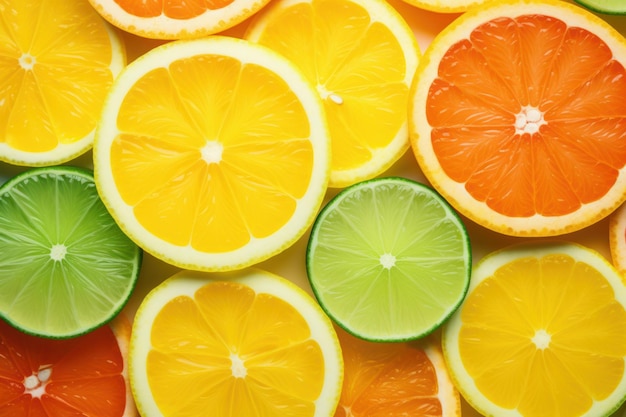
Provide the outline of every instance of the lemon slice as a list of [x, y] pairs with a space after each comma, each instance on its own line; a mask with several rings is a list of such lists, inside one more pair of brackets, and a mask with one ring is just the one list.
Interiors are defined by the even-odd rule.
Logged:
[[207, 410], [215, 417], [263, 415], [269, 417], [297, 416], [302, 417], [331, 417], [338, 403], [343, 375], [343, 364], [338, 340], [332, 324], [310, 295], [286, 279], [261, 270], [249, 269], [221, 275], [183, 271], [168, 279], [150, 292], [140, 305], [134, 323], [130, 348], [130, 380], [136, 402], [142, 415], [154, 417], [195, 416], [206, 414]]
[[269, 47], [287, 57], [299, 67], [314, 86], [323, 100], [331, 134], [332, 157], [330, 187], [344, 187], [375, 176], [385, 171], [403, 155], [408, 148], [407, 109], [410, 86], [419, 60], [420, 52], [413, 32], [401, 15], [384, 0], [283, 0], [273, 2], [255, 16], [248, 27], [245, 38]]
[[94, 145], [95, 179], [103, 200], [126, 233], [148, 252], [171, 264], [194, 270], [220, 270], [239, 269], [273, 256], [293, 244], [310, 226], [324, 197], [329, 177], [330, 151], [328, 131], [320, 99], [311, 85], [288, 60], [267, 48], [239, 39], [216, 36], [196, 40], [176, 41], [157, 47], [131, 63], [117, 79], [105, 104]]
[[5, 0], [0, 5], [2, 20], [0, 27], [0, 160], [16, 165], [33, 166], [45, 166], [59, 164], [73, 159], [89, 150], [93, 143], [95, 129], [105, 97], [115, 78], [126, 63], [124, 44], [114, 30], [85, 1], [43, 0]]
[[597, 252], [577, 244], [562, 242], [528, 243], [503, 249], [485, 256], [474, 268], [469, 292], [463, 304], [445, 325], [442, 332], [444, 353], [452, 377], [464, 398], [484, 415], [511, 416], [606, 416], [616, 410], [626, 397], [626, 287], [617, 271]]

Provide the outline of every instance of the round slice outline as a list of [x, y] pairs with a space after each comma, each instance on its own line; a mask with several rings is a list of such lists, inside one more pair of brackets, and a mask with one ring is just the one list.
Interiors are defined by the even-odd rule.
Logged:
[[[359, 338], [371, 341], [384, 342], [404, 342], [420, 338], [429, 335], [439, 328], [454, 312], [462, 304], [469, 287], [472, 265], [472, 255], [469, 235], [461, 218], [455, 210], [432, 188], [419, 182], [403, 177], [379, 177], [373, 179], [362, 181], [342, 190], [323, 207], [313, 224], [306, 250], [306, 272], [312, 290], [320, 305], [337, 325], [349, 333]], [[316, 282], [321, 273], [314, 271], [314, 258], [318, 245], [320, 229], [325, 227], [326, 218], [345, 200], [350, 200], [357, 193], [364, 189], [374, 190], [377, 186], [385, 187], [390, 184], [397, 187], [405, 187], [413, 191], [413, 196], [426, 195], [430, 203], [435, 203], [441, 211], [445, 213], [444, 219], [454, 227], [454, 231], [458, 233], [458, 245], [462, 251], [462, 255], [455, 255], [457, 260], [464, 262], [462, 267], [457, 266], [456, 273], [461, 274], [459, 268], [463, 270], [462, 276], [454, 278], [461, 281], [460, 288], [456, 288], [454, 298], [439, 316], [428, 324], [421, 323], [410, 330], [405, 329], [401, 331], [368, 334], [369, 329], [357, 328], [349, 323], [349, 318], [339, 316], [343, 314], [333, 310], [338, 306], [329, 307], [329, 299], [320, 284]], [[379, 263], [391, 261], [391, 257], [383, 261], [384, 254], [380, 254]], [[399, 256], [398, 260], [392, 253], [394, 265], [396, 260], [403, 261]], [[420, 289], [422, 297], [426, 295], [425, 290]], [[407, 246], [400, 246], [401, 251], [407, 250]], [[431, 276], [431, 284], [435, 281]], [[348, 247], [347, 254], [351, 253]]]
[[257, 65], [274, 72], [299, 90], [292, 90], [306, 109], [310, 118], [310, 142], [315, 153], [307, 193], [298, 201], [298, 207], [288, 222], [265, 238], [251, 238], [251, 242], [234, 251], [214, 253], [202, 252], [187, 246], [178, 246], [157, 237], [137, 222], [132, 213], [133, 208], [126, 203], [117, 191], [110, 167], [110, 146], [119, 132], [113, 122], [104, 116], [98, 127], [94, 144], [94, 171], [97, 185], [103, 201], [122, 229], [145, 251], [165, 262], [183, 269], [210, 271], [224, 271], [242, 269], [270, 258], [293, 244], [307, 231], [323, 201], [330, 173], [330, 144], [326, 122], [319, 98], [307, 81], [290, 62], [270, 49], [244, 40], [217, 35], [211, 37], [189, 40], [177, 40], [158, 46], [140, 57], [126, 67], [118, 77], [105, 103], [103, 114], [117, 115], [126, 93], [144, 76], [155, 69], [165, 68], [176, 61], [200, 55], [218, 55], [240, 59], [245, 63]]
[[311, 296], [303, 289], [288, 279], [271, 272], [253, 266], [242, 270], [216, 273], [212, 272], [184, 270], [177, 272], [155, 287], [147, 294], [138, 308], [133, 325], [130, 346], [129, 372], [131, 387], [140, 414], [154, 417], [163, 416], [152, 396], [146, 369], [145, 359], [151, 347], [151, 326], [163, 307], [180, 297], [193, 298], [196, 291], [212, 283], [230, 283], [241, 284], [253, 290], [256, 296], [260, 294], [275, 297], [288, 304], [300, 313], [309, 326], [312, 338], [317, 341], [322, 350], [324, 359], [328, 364], [325, 368], [324, 384], [318, 399], [314, 417], [332, 417], [339, 400], [343, 377], [343, 360], [338, 339], [331, 321]]

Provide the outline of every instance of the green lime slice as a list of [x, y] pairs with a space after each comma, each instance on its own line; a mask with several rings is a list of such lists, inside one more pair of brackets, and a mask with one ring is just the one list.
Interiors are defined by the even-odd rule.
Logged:
[[610, 14], [626, 14], [626, 0], [574, 0], [579, 4], [593, 11], [601, 13]]
[[458, 308], [468, 290], [471, 268], [471, 250], [467, 231], [459, 216], [439, 194], [425, 185], [404, 178], [390, 177], [360, 182], [341, 191], [322, 209], [313, 226], [307, 248], [306, 269], [312, 289], [321, 306], [337, 324], [357, 337], [374, 341], [402, 341], [422, 337], [434, 331]]
[[0, 187], [0, 243], [2, 250], [0, 261], [0, 316], [15, 327], [27, 333], [49, 338], [66, 338], [80, 335], [101, 326], [113, 318], [123, 307], [133, 291], [141, 267], [142, 252], [118, 227], [99, 198], [91, 171], [72, 167], [60, 166], [30, 169], [11, 178]]

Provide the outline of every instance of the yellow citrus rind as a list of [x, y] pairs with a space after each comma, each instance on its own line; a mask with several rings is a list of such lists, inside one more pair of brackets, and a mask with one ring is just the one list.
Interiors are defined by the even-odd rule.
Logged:
[[626, 329], [626, 287], [619, 273], [601, 254], [580, 244], [554, 241], [549, 242], [517, 244], [488, 254], [475, 266], [469, 292], [462, 306], [443, 327], [442, 334], [444, 358], [455, 384], [469, 404], [482, 414], [512, 417], [536, 415], [537, 410], [555, 415], [606, 416], [617, 410], [626, 397], [626, 340], [622, 337]]
[[[94, 171], [97, 186], [103, 200], [122, 229], [146, 251], [165, 262], [187, 269], [214, 271], [241, 269], [269, 258], [290, 246], [303, 235], [314, 219], [325, 195], [330, 169], [330, 147], [327, 127], [319, 97], [310, 85], [288, 60], [266, 48], [243, 40], [219, 36], [213, 36], [202, 39], [174, 41], [157, 47], [131, 63], [119, 76], [106, 102], [94, 145]], [[184, 198], [174, 197], [166, 204], [173, 204], [174, 211], [168, 211], [170, 218], [161, 213], [159, 203], [142, 211], [145, 215], [156, 216], [148, 226], [137, 218], [136, 208], [143, 202], [129, 202], [133, 197], [132, 192], [121, 193], [120, 188], [127, 185], [127, 177], [142, 171], [133, 160], [123, 165], [119, 159], [123, 156], [113, 150], [124, 135], [117, 120], [129, 91], [134, 91], [135, 97], [148, 97], [159, 92], [158, 85], [144, 95], [136, 85], [145, 79], [146, 74], [162, 73], [178, 63], [186, 63], [198, 57], [227, 58], [272, 74], [274, 81], [288, 86], [290, 93], [295, 97], [300, 113], [306, 116], [308, 137], [295, 138], [306, 147], [308, 166], [295, 166], [288, 160], [277, 160], [292, 157], [284, 154], [284, 148], [278, 148], [273, 164], [265, 155], [257, 160], [261, 164], [269, 164], [266, 169], [272, 183], [283, 183], [292, 179], [275, 178], [281, 171], [272, 171], [274, 165], [289, 164], [289, 176], [296, 178], [301, 189], [289, 199], [293, 200], [293, 212], [274, 230], [264, 231], [265, 235], [252, 235], [246, 243], [221, 250], [194, 246], [190, 240], [185, 243], [174, 242], [167, 236], [154, 233], [161, 225], [173, 229], [171, 225], [190, 216], [194, 222], [198, 221], [192, 214], [176, 215], [176, 211], [188, 201]], [[213, 91], [198, 90], [199, 95], [207, 94], [206, 101], [193, 104], [193, 110], [206, 111], [204, 106], [221, 105], [231, 100], [231, 93], [225, 90]], [[153, 165], [154, 159], [163, 157], [164, 164], [177, 157], [168, 151], [154, 154], [150, 144], [136, 153], [143, 163], [152, 163], [151, 169], [164, 172], [159, 164]], [[247, 215], [257, 216], [252, 220], [263, 226], [262, 219], [271, 212], [286, 217], [271, 206], [245, 207]], [[197, 157], [191, 170], [206, 157], [204, 148], [188, 148], [188, 142], [206, 141], [215, 143], [212, 138], [199, 136], [185, 141], [184, 152], [192, 151]], [[239, 205], [225, 208], [217, 201], [211, 200], [210, 207], [202, 207], [197, 210], [228, 210], [229, 216], [240, 216], [243, 202], [237, 200]], [[193, 171], [201, 185], [186, 197], [192, 199], [205, 194], [212, 177], [200, 177]], [[269, 124], [273, 119], [259, 107], [254, 112], [258, 125]], [[270, 139], [263, 144], [266, 154], [291, 139]], [[255, 108], [254, 98], [246, 100], [246, 95], [253, 92], [246, 89], [238, 98], [251, 108]], [[231, 222], [221, 221], [221, 238], [227, 239]], [[140, 136], [145, 124], [129, 128], [131, 134]], [[258, 89], [271, 96], [272, 86], [258, 85]], [[288, 111], [276, 118], [279, 123], [292, 117]], [[172, 141], [181, 132], [165, 132], [168, 141]], [[126, 113], [125, 125], [132, 123], [132, 113]], [[207, 225], [197, 223], [192, 231], [200, 230]], [[156, 119], [152, 131], [158, 130], [161, 122]], [[235, 166], [241, 172], [246, 172], [248, 166]], [[268, 189], [259, 189], [259, 196], [268, 193]], [[288, 192], [277, 187], [275, 194]], [[133, 151], [145, 145], [139, 141]], [[215, 150], [209, 150], [210, 157], [215, 157]], [[152, 106], [149, 97], [144, 105]], [[176, 178], [166, 178], [171, 182], [176, 182]], [[257, 182], [253, 179], [251, 187]]]
[[381, 174], [393, 165], [408, 149], [408, 122], [405, 116], [409, 90], [421, 53], [412, 29], [400, 14], [384, 0], [284, 0], [271, 3], [252, 19], [245, 33], [245, 39], [268, 46], [284, 55], [298, 66], [315, 87], [323, 101], [331, 133], [332, 155], [331, 171], [329, 187], [342, 188]]
[[[313, 417], [332, 417], [338, 403], [343, 379], [343, 361], [338, 339], [331, 322], [308, 293], [290, 281], [272, 273], [253, 268], [224, 274], [211, 274], [203, 272], [181, 271], [157, 286], [144, 298], [136, 313], [130, 346], [130, 373], [131, 385], [137, 406], [142, 416], [165, 417], [171, 415], [158, 406], [164, 399], [155, 398], [154, 388], [168, 383], [155, 367], [149, 369], [149, 358], [156, 346], [168, 342], [159, 339], [159, 335], [180, 340], [201, 340], [206, 329], [211, 329], [211, 339], [220, 340], [224, 345], [207, 356], [206, 346], [181, 345], [181, 368], [189, 370], [188, 365], [193, 363], [202, 368], [202, 358], [208, 358], [210, 367], [223, 367], [224, 380], [220, 384], [229, 386], [254, 384], [260, 372], [267, 376], [276, 373], [275, 383], [258, 391], [253, 388], [233, 404], [230, 398], [217, 398], [213, 396], [203, 400], [201, 394], [206, 388], [193, 383], [193, 378], [201, 376], [201, 372], [180, 373], [168, 367], [167, 372], [174, 372], [178, 381], [189, 387], [184, 394], [184, 398], [172, 396], [171, 400], [184, 406], [194, 399], [201, 402], [196, 406], [211, 411], [215, 417], [232, 415], [228, 409], [216, 407], [216, 401], [228, 408], [255, 409], [254, 401], [261, 400], [259, 409], [272, 410], [269, 415], [284, 416], [279, 404], [273, 404], [272, 400], [279, 397], [271, 394], [278, 385], [294, 391], [285, 393], [304, 414]], [[307, 382], [311, 376], [304, 377], [306, 381], [282, 379], [292, 371], [299, 372], [290, 366], [314, 366], [301, 359], [311, 358], [308, 353], [312, 346], [322, 356], [312, 356], [322, 360], [318, 364], [322, 384]], [[299, 315], [298, 326], [286, 330], [281, 318], [273, 314], [249, 315], [256, 303], [263, 303], [267, 308], [287, 305], [290, 312], [289, 323], [293, 319], [292, 315]], [[227, 300], [230, 306], [223, 309], [204, 303], [206, 294], [224, 286], [239, 287], [237, 296]], [[184, 310], [191, 316], [181, 330], [179, 324], [158, 318], [165, 307], [184, 304], [196, 306]], [[317, 398], [311, 401], [306, 395], [299, 397], [294, 392], [318, 392]], [[176, 361], [176, 346], [161, 354]], [[283, 356], [282, 348], [289, 349], [292, 355], [302, 355], [300, 360]], [[232, 322], [234, 312], [242, 312], [241, 321]], [[223, 348], [231, 352], [230, 357], [220, 359]], [[230, 365], [233, 355], [240, 355], [241, 361]], [[205, 313], [201, 317], [194, 316], [194, 307]], [[259, 331], [258, 325], [270, 329], [268, 334]], [[246, 366], [247, 372], [235, 369], [237, 365]], [[248, 305], [250, 292], [254, 294], [255, 300]], [[222, 320], [236, 326], [231, 328], [221, 324]], [[266, 343], [275, 347], [258, 350]], [[248, 320], [254, 321], [257, 325], [248, 328]], [[308, 332], [308, 339], [301, 338]], [[207, 368], [208, 373], [216, 368]]]

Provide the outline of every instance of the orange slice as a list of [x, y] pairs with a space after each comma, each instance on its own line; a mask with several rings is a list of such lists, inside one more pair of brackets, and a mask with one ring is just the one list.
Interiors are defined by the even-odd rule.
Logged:
[[15, 417], [48, 416], [52, 417], [69, 416], [131, 417], [138, 415], [130, 390], [127, 372], [126, 361], [131, 326], [126, 316], [120, 315], [109, 324], [73, 339], [43, 339], [22, 333], [0, 320], [0, 415]]
[[278, 0], [267, 7], [250, 22], [245, 38], [269, 47], [285, 56], [297, 65], [316, 88], [323, 101], [330, 128], [332, 147], [330, 187], [344, 187], [381, 174], [400, 158], [409, 149], [407, 113], [409, 90], [419, 58], [420, 52], [412, 30], [399, 13], [383, 0]]
[[461, 13], [478, 6], [483, 6], [486, 2], [492, 0], [401, 0], [412, 6], [438, 13]]
[[460, 397], [449, 376], [441, 351], [439, 338], [431, 336], [418, 342], [384, 343], [365, 341], [337, 328], [344, 361], [344, 382], [341, 396], [335, 417], [374, 417], [407, 416], [448, 417], [461, 415]]
[[0, 6], [0, 160], [17, 165], [36, 166], [53, 165], [68, 161], [88, 151], [92, 146], [96, 124], [106, 95], [115, 78], [125, 64], [124, 45], [113, 29], [84, 1], [46, 0], [4, 0]]
[[619, 274], [602, 255], [583, 246], [565, 242], [545, 242], [508, 247], [487, 255], [474, 268], [470, 289], [464, 303], [443, 327], [443, 344], [444, 356], [453, 380], [465, 399], [483, 415], [500, 416], [606, 416], [618, 409], [626, 397], [626, 288]]
[[171, 42], [156, 48], [129, 64], [118, 78], [105, 105], [94, 146], [94, 163], [96, 184], [104, 202], [126, 233], [148, 252], [169, 263], [189, 269], [204, 270], [239, 269], [273, 256], [293, 244], [312, 223], [325, 194], [329, 173], [329, 138], [320, 98], [312, 87], [288, 60], [267, 48], [239, 39], [215, 36], [202, 39]]
[[234, 26], [251, 16], [267, 4], [270, 0], [123, 0], [88, 0], [91, 4], [106, 20], [125, 31], [147, 38], [160, 39], [170, 39], [197, 38], [216, 33], [221, 32]]
[[557, 235], [574, 231], [595, 223], [615, 210], [626, 197], [626, 75], [626, 43], [623, 36], [605, 22], [582, 8], [560, 1], [521, 0], [489, 3], [482, 8], [466, 12], [437, 36], [427, 50], [412, 90], [410, 117], [413, 150], [424, 173], [438, 191], [459, 211], [483, 226], [505, 234], [523, 236]]
[[135, 318], [130, 350], [130, 377], [137, 406], [143, 415], [152, 417], [199, 416], [209, 414], [214, 417], [245, 416], [288, 417], [331, 417], [337, 405], [343, 376], [343, 366], [339, 344], [331, 322], [311, 296], [299, 287], [283, 278], [261, 270], [251, 269], [225, 275], [212, 275], [200, 272], [183, 271], [168, 279], [150, 292], [140, 305]]

